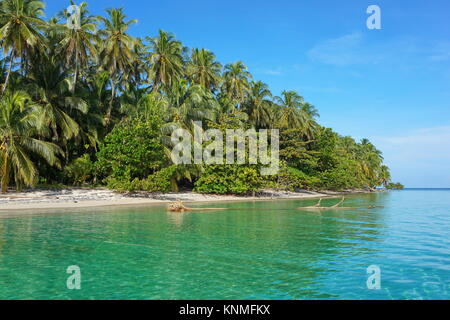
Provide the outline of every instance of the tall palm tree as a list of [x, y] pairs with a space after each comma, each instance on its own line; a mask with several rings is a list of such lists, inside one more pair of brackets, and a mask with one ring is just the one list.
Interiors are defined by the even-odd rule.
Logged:
[[316, 120], [320, 115], [319, 116], [318, 110], [311, 104], [306, 102], [302, 104], [301, 109], [302, 116], [304, 120], [303, 125], [303, 133], [306, 139], [309, 140], [313, 140], [317, 135], [319, 129], [319, 125]]
[[9, 52], [9, 66], [5, 80], [1, 91], [2, 95], [7, 88], [15, 59], [20, 58], [22, 66], [22, 68], [26, 67], [26, 61], [35, 49], [41, 49], [44, 45], [44, 40], [39, 31], [45, 27], [46, 23], [39, 17], [43, 16], [44, 3], [39, 0], [4, 0], [1, 2], [0, 21], [0, 42], [4, 52]]
[[[60, 25], [59, 27], [62, 39], [59, 43], [57, 53], [66, 56], [66, 66], [72, 67], [74, 71], [72, 93], [75, 92], [80, 70], [86, 68], [89, 60], [93, 58], [97, 54], [95, 45], [97, 26], [96, 24], [97, 18], [89, 15], [87, 8], [87, 3], [85, 1], [79, 5], [79, 25], [74, 27], [70, 27], [66, 24]], [[70, 13], [66, 9], [60, 14], [67, 19], [70, 17]], [[70, 4], [74, 5], [73, 0]]]
[[300, 111], [305, 100], [295, 91], [283, 91], [281, 97], [275, 97], [275, 101], [280, 107], [278, 114], [278, 125], [283, 128], [302, 128], [305, 121], [305, 115]]
[[244, 63], [240, 61], [234, 63], [228, 64], [225, 67], [223, 75], [223, 82], [222, 89], [229, 98], [233, 100], [239, 105], [244, 101], [245, 97], [249, 90], [249, 81], [252, 77]]
[[133, 86], [139, 86], [145, 83], [149, 82], [150, 71], [148, 66], [146, 62], [146, 58], [148, 55], [147, 47], [141, 38], [136, 38], [136, 43], [134, 47], [134, 58], [132, 67], [130, 71], [130, 76], [128, 81], [127, 81], [125, 87], [128, 83]]
[[313, 119], [320, 117], [320, 116], [316, 107], [309, 103], [305, 102], [306, 103], [303, 103], [301, 107], [301, 111], [310, 118]]
[[170, 91], [170, 94], [167, 95], [168, 99], [163, 115], [165, 115], [166, 124], [162, 128], [164, 134], [171, 134], [175, 128], [183, 128], [193, 132], [194, 125], [194, 121], [201, 121], [214, 120], [219, 107], [211, 92], [199, 85], [188, 85], [187, 80], [180, 80], [173, 84]]
[[152, 91], [150, 92], [151, 88], [145, 87], [129, 86], [128, 90], [126, 90], [120, 98], [121, 102], [121, 112], [127, 115], [131, 118], [142, 118], [147, 121], [156, 115], [162, 117], [163, 115], [163, 110], [167, 110], [168, 106], [168, 100], [167, 96], [163, 95], [158, 92]]
[[82, 115], [86, 115], [89, 109], [87, 103], [81, 97], [73, 96], [71, 92], [72, 83], [70, 82], [66, 71], [63, 67], [63, 62], [54, 54], [35, 54], [32, 63], [28, 79], [30, 83], [28, 90], [36, 102], [42, 106], [46, 123], [52, 130], [54, 141], [60, 141], [61, 138], [66, 141], [79, 135], [79, 125], [72, 115], [77, 111]]
[[210, 51], [203, 49], [193, 49], [190, 59], [188, 63], [186, 72], [189, 78], [192, 82], [212, 91], [218, 86], [220, 78], [220, 74], [222, 67], [220, 63], [216, 61], [215, 55]]
[[182, 77], [184, 70], [183, 51], [184, 49], [180, 41], [175, 40], [174, 35], [161, 30], [159, 30], [158, 36], [153, 38], [149, 37], [146, 38], [150, 44], [149, 48], [151, 52], [149, 57], [150, 69], [153, 79], [153, 90], [159, 90], [161, 86], [169, 88]]
[[358, 149], [358, 145], [352, 137], [346, 136], [338, 140], [339, 146], [338, 144], [339, 150], [344, 156], [345, 156], [353, 160], [357, 159], [356, 158], [356, 154]]
[[379, 184], [386, 187], [391, 181], [391, 176], [389, 168], [385, 165], [383, 165], [380, 167], [379, 178]]
[[6, 91], [0, 102], [0, 169], [1, 191], [3, 193], [7, 192], [10, 179], [13, 175], [18, 188], [23, 185], [30, 186], [35, 183], [37, 176], [37, 168], [29, 156], [33, 153], [38, 155], [45, 159], [51, 165], [59, 165], [59, 161], [57, 155], [62, 153], [59, 147], [54, 144], [36, 138], [36, 136], [43, 135], [45, 126], [42, 121], [42, 113], [37, 106], [32, 103], [30, 97], [25, 92], [19, 91], [14, 92]]
[[378, 181], [378, 175], [383, 161], [383, 157], [381, 152], [367, 139], [362, 139], [358, 147], [357, 153], [359, 162], [360, 169], [369, 182], [372, 187], [377, 185]]
[[102, 43], [102, 48], [100, 56], [100, 62], [102, 60], [103, 68], [109, 72], [111, 79], [111, 100], [106, 115], [107, 122], [111, 121], [111, 116], [117, 89], [121, 81], [125, 81], [128, 77], [134, 61], [136, 59], [134, 48], [137, 42], [135, 38], [131, 36], [127, 33], [131, 25], [138, 22], [135, 19], [126, 21], [126, 16], [122, 9], [107, 9], [108, 18], [102, 17], [100, 18], [103, 23], [105, 28], [99, 32]]
[[260, 81], [250, 83], [250, 88], [247, 99], [243, 106], [244, 111], [249, 115], [249, 121], [256, 127], [261, 128], [270, 124], [271, 110], [273, 106], [273, 102], [271, 101], [272, 95], [269, 89], [268, 85]]

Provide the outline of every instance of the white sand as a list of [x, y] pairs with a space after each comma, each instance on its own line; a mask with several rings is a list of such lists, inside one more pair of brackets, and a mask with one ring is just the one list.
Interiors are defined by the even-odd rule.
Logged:
[[178, 200], [186, 202], [210, 202], [233, 201], [245, 201], [287, 199], [304, 199], [333, 196], [333, 193], [322, 193], [306, 191], [298, 192], [283, 192], [270, 190], [266, 190], [256, 197], [231, 196], [221, 195], [205, 195], [192, 192], [160, 194], [139, 193], [133, 194], [120, 194], [107, 189], [96, 189], [72, 188], [71, 189], [30, 191], [18, 193], [12, 192], [5, 194], [0, 194], [0, 212], [22, 210], [28, 210], [83, 208], [113, 206], [130, 206], [156, 204], [163, 204]]

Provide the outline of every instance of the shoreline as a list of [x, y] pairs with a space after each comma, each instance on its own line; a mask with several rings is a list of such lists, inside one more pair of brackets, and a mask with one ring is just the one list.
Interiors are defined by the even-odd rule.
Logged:
[[327, 191], [318, 192], [308, 191], [292, 192], [268, 190], [263, 191], [257, 196], [213, 195], [208, 195], [191, 192], [184, 192], [161, 194], [137, 193], [125, 195], [106, 189], [100, 188], [96, 189], [74, 188], [69, 188], [58, 190], [35, 190], [15, 193], [0, 194], [0, 214], [10, 212], [37, 210], [39, 211], [46, 210], [94, 208], [109, 207], [118, 207], [152, 205], [160, 205], [167, 204], [179, 200], [186, 203], [205, 203], [228, 202], [251, 201], [294, 200], [304, 200], [335, 197], [345, 194], [351, 195], [358, 194], [371, 193], [369, 191], [357, 190], [343, 193]]

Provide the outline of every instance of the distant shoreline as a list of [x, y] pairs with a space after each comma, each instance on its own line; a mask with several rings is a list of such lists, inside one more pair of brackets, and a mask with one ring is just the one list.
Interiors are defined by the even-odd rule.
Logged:
[[343, 193], [327, 191], [320, 192], [308, 191], [292, 192], [267, 190], [254, 197], [248, 196], [199, 194], [194, 192], [185, 192], [161, 194], [138, 193], [132, 194], [122, 194], [106, 189], [67, 188], [59, 190], [36, 190], [17, 193], [15, 192], [4, 194], [0, 194], [0, 214], [10, 211], [31, 210], [75, 209], [80, 208], [139, 206], [145, 205], [166, 204], [179, 200], [188, 203], [202, 203], [240, 201], [295, 200], [335, 197], [344, 194], [355, 194], [370, 193], [369, 191], [361, 190], [356, 190]]

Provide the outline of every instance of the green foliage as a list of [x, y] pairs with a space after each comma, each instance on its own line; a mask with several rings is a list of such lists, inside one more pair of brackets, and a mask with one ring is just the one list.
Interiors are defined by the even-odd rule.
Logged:
[[318, 136], [313, 145], [313, 150], [316, 150], [318, 152], [317, 157], [317, 170], [320, 172], [324, 172], [330, 170], [334, 168], [338, 165], [338, 158], [337, 147], [339, 136], [329, 128], [322, 128], [322, 129]]
[[[82, 184], [97, 181], [107, 183], [110, 188], [125, 191], [144, 190], [155, 192], [195, 186], [200, 192], [243, 194], [256, 191], [270, 183], [290, 190], [302, 188], [324, 188], [338, 190], [357, 187], [372, 188], [382, 185], [390, 188], [391, 176], [388, 167], [384, 166], [381, 152], [366, 139], [358, 142], [349, 137], [341, 137], [331, 129], [321, 127], [317, 121], [320, 113], [296, 91], [284, 90], [278, 98], [273, 96], [268, 85], [253, 78], [244, 62], [232, 62], [222, 67], [213, 52], [200, 48], [187, 49], [173, 34], [163, 31], [152, 37], [138, 38], [129, 35], [129, 28], [138, 21], [127, 18], [124, 9], [108, 9], [103, 17], [91, 16], [86, 2], [80, 4], [79, 29], [67, 28], [68, 11], [64, 10], [56, 17], [45, 20], [44, 2], [39, 0], [0, 0], [0, 83], [0, 183], [4, 193], [13, 182], [17, 188], [33, 185], [37, 182]], [[277, 177], [260, 177], [258, 166], [173, 166], [166, 154], [170, 147], [167, 143], [174, 128], [181, 127], [192, 131], [195, 121], [202, 121], [206, 129], [263, 129], [280, 128], [280, 158], [287, 166]]]
[[142, 189], [142, 185], [141, 180], [137, 179], [130, 180], [115, 178], [111, 176], [103, 180], [106, 184], [107, 188], [123, 193], [137, 191]]
[[260, 174], [258, 166], [234, 165], [211, 165], [206, 167], [205, 171], [195, 183], [195, 190], [201, 193], [226, 194], [246, 194], [250, 192], [258, 192], [263, 187], [265, 180]]
[[104, 144], [101, 149], [97, 154], [98, 161], [95, 165], [100, 176], [106, 177], [110, 176], [121, 181], [124, 180], [144, 179], [164, 166], [167, 162], [160, 136], [160, 121], [156, 118], [145, 121], [137, 119], [122, 122], [113, 129], [111, 133], [106, 136]]
[[310, 176], [299, 170], [295, 168], [285, 166], [285, 167], [281, 168], [277, 176], [277, 181], [278, 187], [282, 189], [291, 191], [295, 191], [299, 189], [310, 189], [319, 183], [318, 178]]
[[170, 166], [162, 169], [149, 176], [145, 179], [139, 180], [141, 179], [136, 178], [132, 180], [122, 179], [115, 178], [111, 176], [106, 179], [107, 187], [116, 191], [121, 192], [133, 192], [137, 191], [158, 192], [169, 192], [174, 190], [173, 180], [176, 172], [176, 166]]
[[55, 144], [45, 141], [43, 137], [47, 134], [46, 128], [43, 124], [42, 118], [43, 110], [33, 103], [28, 94], [22, 91], [12, 92], [8, 90], [4, 94], [0, 100], [0, 185], [2, 193], [6, 193], [9, 185], [10, 179], [13, 178], [17, 189], [19, 189], [23, 186], [33, 186], [38, 180], [38, 169], [32, 155], [39, 156], [40, 159], [44, 159], [49, 165], [60, 166], [60, 162], [58, 156], [62, 153], [60, 148]]
[[349, 161], [341, 160], [336, 167], [322, 172], [318, 175], [319, 181], [316, 185], [319, 189], [339, 191], [363, 187], [363, 185], [358, 177], [359, 172], [358, 171], [357, 164], [353, 161]]
[[386, 185], [386, 188], [389, 190], [403, 190], [405, 188], [403, 184], [399, 183], [390, 183]]
[[142, 190], [150, 192], [168, 192], [173, 191], [174, 188], [173, 181], [176, 170], [175, 165], [170, 167], [164, 168], [150, 176], [146, 179], [141, 182], [142, 184], [141, 186]]
[[280, 131], [280, 160], [286, 162], [288, 166], [296, 168], [310, 175], [313, 175], [318, 166], [319, 157], [318, 159], [319, 152], [311, 149], [312, 142], [303, 140], [303, 133], [301, 129], [288, 129]]
[[87, 154], [74, 160], [67, 166], [65, 167], [64, 171], [69, 181], [75, 185], [79, 185], [84, 184], [93, 178], [94, 164], [91, 160], [89, 155]]

